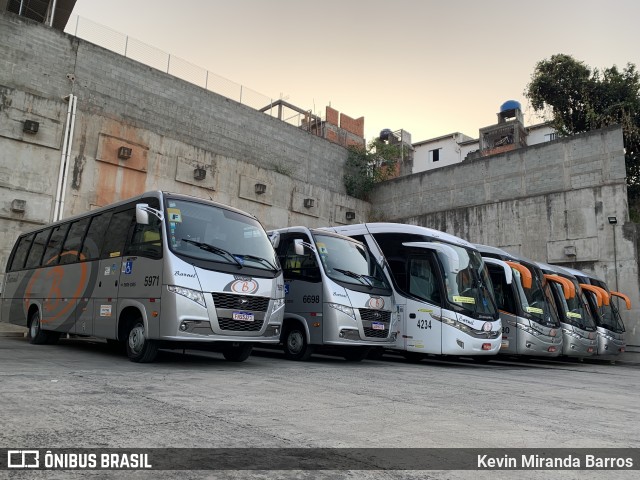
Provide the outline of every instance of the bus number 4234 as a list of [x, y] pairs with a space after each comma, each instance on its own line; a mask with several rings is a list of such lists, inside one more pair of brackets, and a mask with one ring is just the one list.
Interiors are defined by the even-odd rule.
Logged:
[[427, 320], [421, 319], [422, 320], [418, 320], [417, 325], [418, 328], [423, 329], [431, 329], [431, 320]]

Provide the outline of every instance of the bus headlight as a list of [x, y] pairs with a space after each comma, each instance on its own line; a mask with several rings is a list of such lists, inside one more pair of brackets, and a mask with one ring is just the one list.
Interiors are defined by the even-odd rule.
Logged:
[[285, 301], [284, 297], [282, 298], [278, 298], [274, 299], [273, 307], [273, 311], [275, 311], [281, 308], [285, 305]]
[[335, 309], [349, 316], [355, 320], [355, 314], [353, 308], [345, 305], [332, 303], [331, 303], [326, 304], [330, 307]]
[[181, 295], [197, 303], [206, 308], [206, 305], [203, 293], [200, 291], [192, 290], [187, 288], [169, 285], [167, 290], [176, 294]]

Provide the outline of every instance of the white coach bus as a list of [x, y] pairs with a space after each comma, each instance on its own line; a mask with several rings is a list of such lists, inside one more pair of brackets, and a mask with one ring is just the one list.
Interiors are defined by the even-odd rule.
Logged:
[[290, 227], [269, 232], [283, 268], [285, 287], [285, 311], [281, 338], [286, 358], [294, 360], [305, 360], [315, 351], [321, 350], [343, 356], [346, 360], [357, 361], [363, 359], [372, 346], [391, 346], [396, 340], [396, 328], [391, 288], [380, 266], [366, 245], [353, 239], [331, 232], [303, 227]]
[[481, 255], [471, 243], [452, 235], [420, 226], [390, 223], [369, 223], [365, 224], [331, 227], [327, 229], [366, 243], [384, 265], [384, 269], [393, 287], [398, 321], [398, 336], [394, 349], [401, 350], [406, 358], [417, 361], [427, 354], [434, 355], [470, 356], [476, 359], [488, 359], [499, 351], [501, 344], [501, 322], [494, 298], [493, 288]]
[[18, 237], [7, 264], [1, 305], [2, 319], [28, 328], [30, 340], [33, 344], [53, 343], [64, 333], [104, 338], [111, 343], [126, 344], [127, 355], [134, 362], [152, 362], [159, 348], [184, 348], [197, 345], [222, 351], [227, 360], [243, 361], [250, 355], [253, 342], [278, 343], [284, 310], [284, 288], [281, 268], [265, 230], [255, 217], [236, 209], [193, 197], [156, 191], [60, 221]]

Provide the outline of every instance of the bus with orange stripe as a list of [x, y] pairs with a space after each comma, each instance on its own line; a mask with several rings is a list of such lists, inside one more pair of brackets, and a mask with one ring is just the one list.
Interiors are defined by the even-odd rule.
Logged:
[[495, 296], [502, 321], [502, 344], [499, 354], [544, 357], [557, 357], [562, 353], [563, 339], [558, 312], [549, 283], [538, 266], [533, 262], [495, 247], [475, 244], [487, 265], [494, 288]]
[[253, 343], [279, 343], [284, 309], [284, 284], [280, 265], [265, 230], [255, 217], [239, 210], [217, 203], [185, 195], [155, 191], [44, 226], [23, 234], [17, 240], [7, 263], [0, 308], [3, 320], [29, 328], [29, 342], [36, 344], [55, 343], [62, 334], [97, 337], [113, 344], [125, 346], [130, 360], [137, 362], [153, 362], [159, 348], [207, 347], [221, 351], [229, 361], [244, 361], [250, 354]]

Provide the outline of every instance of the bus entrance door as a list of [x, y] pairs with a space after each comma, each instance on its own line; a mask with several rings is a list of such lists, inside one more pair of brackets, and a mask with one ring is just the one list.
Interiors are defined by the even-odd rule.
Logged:
[[412, 256], [407, 259], [407, 288], [409, 295], [405, 309], [404, 336], [407, 351], [434, 354], [442, 354], [442, 346], [441, 297], [437, 271], [437, 266], [433, 253], [429, 252], [422, 255]]

